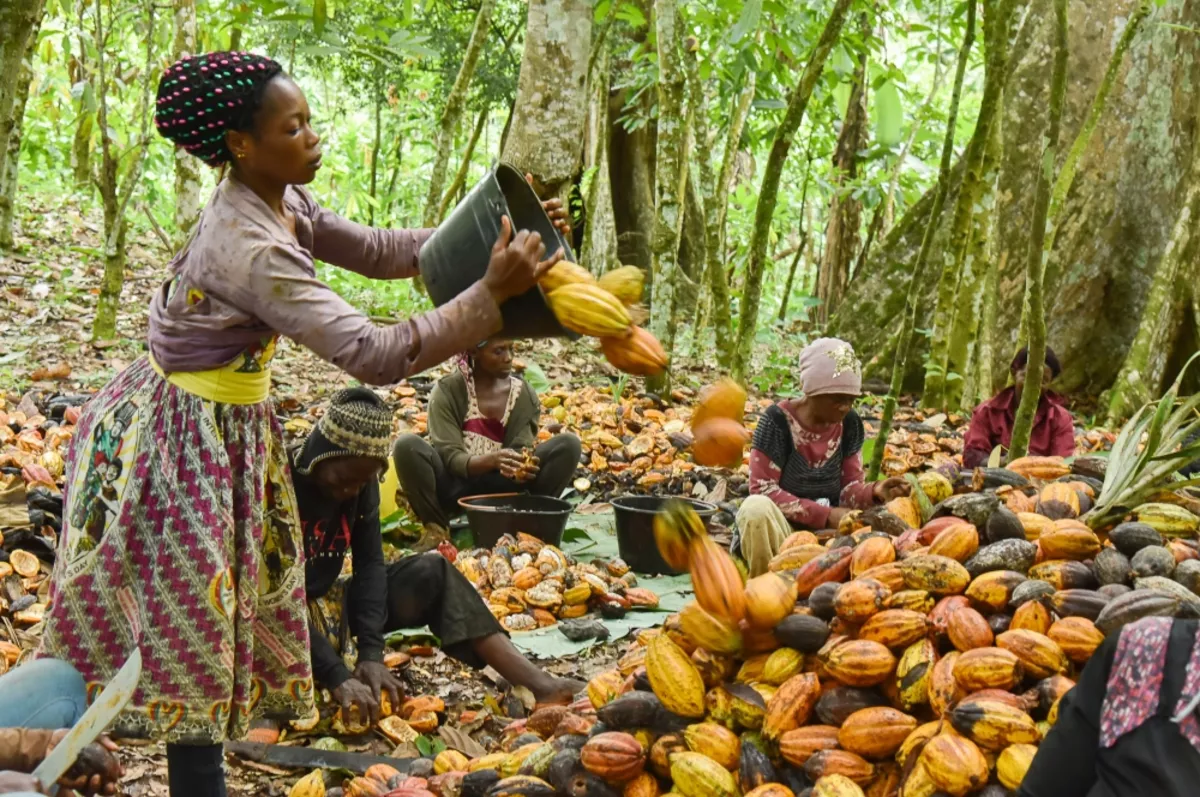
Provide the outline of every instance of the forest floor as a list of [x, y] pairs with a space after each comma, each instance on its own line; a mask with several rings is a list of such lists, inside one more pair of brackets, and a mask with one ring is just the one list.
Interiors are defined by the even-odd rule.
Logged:
[[[0, 257], [0, 410], [42, 408], [51, 395], [91, 393], [145, 352], [148, 301], [168, 273], [168, 248], [154, 235], [131, 236], [126, 281], [119, 312], [117, 340], [93, 344], [90, 335], [102, 266], [102, 225], [96, 214], [81, 212], [73, 200], [32, 196], [33, 212], [27, 214], [15, 254]], [[611, 400], [612, 385], [627, 386], [589, 341], [547, 341], [522, 344], [517, 352], [546, 407], [543, 429], [573, 431], [583, 438], [586, 462], [580, 466], [575, 496], [580, 512], [576, 517], [603, 549], [615, 549], [607, 500], [616, 492], [684, 493], [725, 503], [746, 493], [746, 466], [732, 471], [696, 468], [687, 457], [687, 406], [699, 386], [719, 376], [712, 364], [699, 357], [674, 369], [675, 391], [662, 399], [628, 390], [619, 404]], [[411, 694], [439, 695], [447, 702], [449, 737], [462, 730], [484, 744], [500, 736], [505, 716], [521, 715], [520, 694], [513, 695], [491, 671], [475, 672], [438, 651], [417, 646], [406, 671]], [[302, 434], [318, 419], [330, 394], [352, 382], [344, 373], [286, 340], [281, 345], [272, 369], [276, 399], [290, 436]], [[924, 413], [902, 408], [886, 454], [889, 474], [916, 471], [954, 457], [961, 449], [962, 416]], [[123, 791], [133, 796], [166, 794], [165, 759], [160, 745], [127, 745], [122, 753], [127, 769]], [[397, 431], [424, 431], [424, 401], [433, 382], [448, 368], [444, 366], [381, 392], [396, 407]], [[282, 794], [298, 773], [231, 758], [230, 795]], [[585, 679], [612, 665], [625, 642], [615, 640], [573, 654], [545, 656], [541, 662], [552, 673]], [[36, 641], [37, 625], [16, 630], [8, 617], [0, 618], [0, 635], [28, 650]], [[344, 739], [348, 749], [388, 753], [396, 747], [376, 735]], [[1099, 450], [1112, 443], [1109, 432], [1080, 432], [1079, 450]], [[867, 397], [859, 409], [871, 434], [877, 422], [877, 398]], [[769, 386], [770, 393], [795, 390], [787, 383]], [[0, 449], [0, 466], [7, 466], [13, 482], [12, 464]], [[28, 585], [43, 600], [44, 584]], [[755, 396], [759, 408], [770, 403], [766, 396]], [[538, 645], [529, 642], [524, 648], [536, 656]], [[788, 368], [778, 369], [780, 382], [786, 379]], [[0, 513], [4, 508], [5, 490], [0, 488]], [[798, 348], [783, 359], [794, 362]]]

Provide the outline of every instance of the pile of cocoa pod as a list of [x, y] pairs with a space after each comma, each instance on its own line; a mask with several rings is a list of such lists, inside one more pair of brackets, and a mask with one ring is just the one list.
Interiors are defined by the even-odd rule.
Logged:
[[477, 549], [459, 553], [454, 565], [476, 588], [492, 613], [509, 632], [521, 632], [554, 625], [560, 620], [581, 618], [595, 610], [608, 618], [622, 617], [628, 610], [657, 609], [659, 598], [653, 591], [638, 587], [636, 576], [620, 558], [579, 562], [558, 548], [528, 534], [518, 533], [516, 538], [504, 534], [491, 550]]

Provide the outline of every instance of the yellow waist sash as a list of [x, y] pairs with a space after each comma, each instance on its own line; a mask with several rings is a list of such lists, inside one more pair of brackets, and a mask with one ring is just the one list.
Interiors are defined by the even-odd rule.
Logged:
[[233, 362], [219, 368], [195, 372], [165, 373], [151, 355], [148, 360], [156, 372], [172, 385], [203, 399], [219, 403], [238, 405], [252, 405], [267, 401], [270, 389], [270, 367], [264, 365], [253, 371], [244, 370], [250, 361], [268, 361], [274, 350], [274, 341], [254, 357], [240, 356]]

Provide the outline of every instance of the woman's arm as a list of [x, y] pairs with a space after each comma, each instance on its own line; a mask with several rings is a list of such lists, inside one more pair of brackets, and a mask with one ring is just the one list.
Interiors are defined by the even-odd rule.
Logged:
[[870, 484], [865, 481], [861, 450], [843, 458], [841, 471], [842, 487], [839, 502], [840, 506], [856, 509], [865, 509], [873, 506], [876, 502], [874, 491], [874, 484]]
[[509, 427], [513, 430], [510, 436], [506, 428], [507, 448], [518, 450], [535, 447], [537, 440], [538, 426], [540, 418], [540, 404], [536, 392], [529, 383], [521, 379], [522, 393], [515, 404], [509, 420]]
[[781, 488], [778, 483], [780, 469], [767, 454], [757, 448], [752, 450], [750, 458], [750, 494], [764, 495], [775, 503], [790, 522], [815, 529], [825, 528], [832, 508], [823, 506], [813, 501], [800, 498]]
[[353, 588], [349, 600], [350, 611], [349, 626], [356, 639], [359, 661], [382, 661], [385, 643], [383, 630], [387, 619], [387, 602], [388, 592], [379, 516], [380, 492], [378, 483], [372, 482], [363, 489], [358, 502], [358, 515], [351, 534], [353, 561]]
[[[994, 434], [989, 421], [986, 402], [978, 406], [973, 413], [964, 439], [963, 464], [965, 468], [974, 468], [985, 464], [998, 441], [998, 435]], [[992, 441], [997, 438], [997, 442]]]
[[299, 247], [272, 246], [262, 251], [250, 265], [250, 293], [245, 299], [253, 313], [275, 331], [292, 338], [362, 382], [375, 385], [391, 384], [440, 362], [500, 329], [502, 323], [497, 303], [481, 281], [438, 309], [390, 326], [375, 325], [316, 277], [311, 259]]
[[1113, 634], [1100, 646], [1086, 665], [1076, 686], [1061, 699], [1057, 721], [1042, 743], [1016, 797], [1086, 797], [1096, 782], [1096, 760], [1099, 748], [1100, 717], [1119, 634]]
[[410, 278], [419, 274], [418, 257], [421, 247], [433, 233], [433, 229], [386, 229], [369, 227], [348, 220], [320, 206], [306, 189], [295, 187], [300, 211], [311, 220], [312, 228], [312, 250], [315, 258], [373, 279], [386, 280]]

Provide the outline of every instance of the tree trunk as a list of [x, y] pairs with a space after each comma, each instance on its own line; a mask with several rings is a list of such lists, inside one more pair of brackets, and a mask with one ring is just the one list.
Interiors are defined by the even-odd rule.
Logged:
[[[1195, 284], [1196, 268], [1190, 263], [1196, 259], [1195, 246], [1189, 246], [1196, 220], [1200, 212], [1200, 137], [1197, 137], [1191, 168], [1183, 182], [1185, 197], [1170, 240], [1158, 264], [1138, 329], [1107, 402], [1107, 422], [1113, 429], [1120, 425], [1142, 405], [1156, 398], [1161, 391], [1172, 350], [1172, 335], [1181, 301], [1180, 285]], [[1200, 103], [1196, 103], [1198, 111], [1196, 119], [1200, 123]]]
[[501, 159], [533, 175], [535, 188], [543, 199], [558, 197], [567, 207], [570, 192], [580, 170], [582, 137], [587, 109], [586, 73], [590, 50], [593, 9], [589, 0], [530, 0], [524, 50], [511, 129]]
[[[470, 38], [455, 80], [449, 92], [438, 125], [433, 166], [422, 216], [424, 227], [435, 227], [440, 220], [447, 167], [454, 144], [454, 136], [464, 109], [469, 89], [479, 57], [491, 27], [491, 19], [497, 0], [481, 0]], [[530, 5], [530, 31], [528, 35], [533, 35], [534, 6], [541, 5], [535, 0]], [[528, 40], [525, 58], [529, 57]], [[522, 80], [525, 72], [524, 63], [522, 69]]]
[[73, 86], [82, 85], [78, 102], [71, 154], [71, 161], [75, 187], [88, 186], [92, 182], [91, 167], [91, 139], [94, 127], [94, 84], [91, 67], [88, 61], [88, 52], [83, 33], [88, 0], [76, 0], [75, 11], [78, 30], [77, 42], [79, 50], [78, 55], [73, 55], [70, 63], [69, 74]]
[[964, 156], [964, 177], [956, 199], [947, 246], [942, 252], [942, 266], [938, 281], [929, 356], [926, 365], [922, 405], [945, 410], [948, 380], [961, 383], [962, 372], [950, 372], [949, 363], [955, 313], [959, 302], [972, 302], [976, 296], [968, 291], [975, 287], [977, 263], [967, 260], [973, 238], [975, 214], [987, 186], [986, 155], [993, 125], [1001, 105], [1007, 74], [1007, 56], [1014, 0], [983, 0], [986, 46], [984, 90], [974, 130]]
[[851, 194], [858, 175], [858, 155], [867, 145], [866, 72], [868, 58], [865, 43], [870, 37], [870, 23], [867, 13], [862, 13], [859, 33], [864, 43], [852, 80], [850, 96], [833, 157], [833, 172], [824, 255], [818, 274], [818, 320], [823, 326], [827, 321], [832, 309], [840, 304], [859, 245], [862, 203]]
[[[744, 85], [730, 119], [720, 170], [710, 191], [705, 189], [706, 226], [708, 238], [706, 275], [708, 283], [711, 312], [710, 316], [715, 335], [717, 362], [722, 369], [728, 369], [732, 363], [734, 342], [729, 285], [725, 275], [725, 238], [729, 196], [741, 138], [756, 91], [756, 72], [747, 68]], [[701, 181], [707, 183], [704, 173], [711, 170], [711, 162], [705, 156], [701, 161]]]
[[930, 253], [950, 183], [955, 127], [965, 73], [975, 35], [976, 0], [967, 0], [966, 28], [957, 63], [955, 79], [947, 120], [937, 184], [935, 188], [929, 220], [925, 228], [920, 249], [911, 270], [906, 305], [897, 334], [889, 392], [885, 400], [880, 426], [872, 454], [868, 479], [876, 480], [879, 476], [898, 398], [903, 386], [903, 381], [915, 328], [915, 321], [925, 265]]
[[733, 379], [742, 382], [749, 367], [757, 324], [762, 284], [767, 256], [767, 246], [782, 173], [793, 139], [803, 119], [810, 96], [822, 72], [826, 60], [841, 31], [852, 0], [835, 0], [834, 8], [826, 22], [821, 35], [804, 69], [800, 80], [791, 94], [784, 117], [776, 130], [770, 154], [766, 163], [757, 202], [744, 287], [739, 309], [740, 318], [732, 366]]
[[376, 66], [377, 75], [374, 88], [373, 129], [369, 186], [369, 195], [372, 200], [368, 209], [368, 225], [374, 227], [376, 222], [376, 209], [378, 205], [378, 185], [379, 165], [382, 143], [382, 109], [385, 98], [381, 79], [378, 74], [380, 68]]
[[1033, 216], [1028, 246], [1026, 288], [1022, 326], [1028, 330], [1028, 362], [1024, 387], [1015, 416], [1008, 455], [1010, 461], [1026, 456], [1034, 418], [1040, 400], [1046, 349], [1046, 330], [1043, 291], [1044, 265], [1043, 252], [1053, 175], [1065, 100], [1068, 47], [1068, 0], [1055, 0], [1056, 42], [1054, 65], [1051, 75], [1049, 117], [1040, 169], [1037, 174]]
[[806, 222], [808, 211], [807, 195], [811, 176], [812, 159], [811, 146], [812, 142], [810, 135], [809, 148], [807, 152], [805, 174], [802, 185], [799, 239], [789, 270], [777, 317], [778, 322], [782, 324], [786, 320], [787, 312], [798, 266], [803, 257], [809, 238], [809, 228]]
[[484, 107], [478, 114], [472, 133], [463, 154], [461, 162], [453, 180], [447, 189], [438, 209], [435, 225], [440, 224], [446, 215], [456, 194], [465, 187], [474, 152], [477, 148], [478, 142], [486, 126], [490, 110], [488, 107]]
[[[675, 307], [675, 291], [679, 274], [679, 250], [686, 197], [688, 124], [684, 112], [685, 74], [680, 60], [681, 26], [674, 0], [654, 0], [654, 10], [659, 72], [657, 88], [658, 112], [655, 182], [655, 208], [656, 222], [652, 244], [652, 280], [650, 296], [650, 330], [661, 343], [668, 355], [672, 354], [676, 329], [672, 317]], [[660, 391], [669, 385], [669, 376], [665, 375], [647, 381], [651, 389]]]
[[95, 0], [95, 40], [99, 54], [97, 80], [98, 122], [101, 133], [102, 166], [98, 182], [102, 200], [105, 232], [104, 269], [92, 332], [92, 341], [112, 340], [116, 335], [116, 318], [123, 286], [126, 257], [127, 207], [139, 184], [149, 138], [151, 91], [153, 83], [153, 67], [155, 0], [147, 0], [145, 7], [147, 20], [145, 36], [146, 52], [141, 76], [140, 95], [137, 117], [140, 121], [140, 136], [131, 147], [133, 158], [122, 187], [119, 170], [120, 159], [110, 132], [107, 64], [104, 53], [112, 30], [104, 25], [101, 0]]
[[17, 193], [19, 170], [19, 156], [22, 138], [24, 115], [33, 74], [32, 69], [37, 33], [36, 28], [29, 38], [26, 57], [22, 59], [12, 111], [13, 125], [9, 135], [6, 158], [3, 162], [3, 171], [0, 175], [0, 251], [10, 251], [14, 245], [14, 219], [17, 202]]
[[[202, 210], [201, 194], [202, 178], [200, 161], [177, 147], [174, 151], [175, 169], [175, 201], [174, 218], [176, 247], [181, 248], [190, 236]], [[177, 60], [197, 53], [197, 22], [195, 0], [174, 0], [174, 38], [173, 59]]]
[[[16, 116], [18, 97], [22, 94], [21, 79], [23, 74], [22, 65], [27, 53], [31, 39], [35, 39], [44, 11], [44, 0], [3, 0], [0, 4], [0, 50], [0, 176], [5, 175], [9, 146], [9, 137], [18, 123]], [[21, 103], [20, 110], [23, 115], [24, 104]], [[28, 86], [24, 90], [27, 97]]]
[[617, 225], [614, 209], [610, 165], [610, 77], [609, 48], [606, 41], [600, 41], [593, 55], [590, 84], [590, 97], [586, 139], [588, 146], [585, 170], [591, 175], [585, 198], [585, 227], [580, 252], [581, 263], [594, 273], [601, 274], [619, 265]]
[[[1057, 289], [1047, 296], [1048, 341], [1065, 367], [1055, 384], [1059, 391], [1094, 396], [1111, 386], [1137, 330], [1155, 268], [1171, 236], [1180, 208], [1179, 176], [1187, 171], [1197, 127], [1188, 101], [1200, 79], [1200, 37], [1188, 29], [1200, 27], [1200, 2], [1184, 0], [1160, 7], [1132, 41], [1060, 213], [1055, 250], [1062, 267]], [[990, 261], [1001, 268], [996, 295], [995, 379], [1003, 377], [1017, 341], [1035, 180], [1042, 154], [1038, 138], [1028, 134], [1028, 118], [1045, 113], [1054, 50], [1052, 0], [1029, 0], [1022, 28], [1011, 47], [1010, 73], [1001, 113], [1002, 153], [990, 216], [995, 220]], [[879, 378], [884, 364], [869, 359], [887, 348], [887, 328], [903, 309], [908, 269], [929, 213], [929, 191], [884, 239], [848, 288], [844, 309], [831, 320], [830, 331], [852, 342], [864, 356], [869, 376]], [[1126, 23], [1143, 0], [1069, 0], [1068, 94], [1063, 121], [1064, 141], [1073, 141], [1085, 120]], [[921, 296], [917, 326], [930, 327], [934, 292], [930, 285]], [[922, 339], [906, 376], [906, 389], [920, 389]], [[934, 245], [943, 246], [953, 215], [945, 212]], [[950, 183], [951, 201], [957, 192], [957, 178]]]

